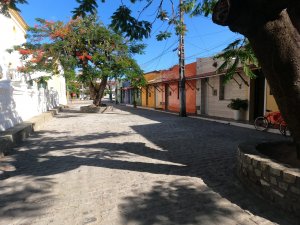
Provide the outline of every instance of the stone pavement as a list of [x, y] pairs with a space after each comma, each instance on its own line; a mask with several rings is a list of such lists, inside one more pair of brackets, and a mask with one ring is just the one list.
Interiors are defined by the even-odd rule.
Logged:
[[0, 178], [0, 225], [32, 225], [36, 224], [71, 225], [97, 224], [104, 225], [211, 225], [299, 224], [297, 219], [280, 211], [254, 195], [241, 185], [235, 175], [235, 154], [237, 145], [243, 141], [282, 139], [280, 135], [259, 132], [254, 130], [190, 118], [180, 118], [176, 116], [159, 112], [121, 106], [115, 107], [112, 111], [108, 110], [101, 114], [83, 114], [78, 112], [79, 104], [73, 104], [70, 109], [66, 109], [46, 124], [43, 129], [25, 141], [20, 147], [16, 148], [14, 154], [1, 159]]

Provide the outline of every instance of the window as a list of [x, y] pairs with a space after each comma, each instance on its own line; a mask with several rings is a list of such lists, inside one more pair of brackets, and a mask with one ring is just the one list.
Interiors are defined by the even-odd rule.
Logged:
[[217, 96], [217, 89], [213, 89], [213, 96]]

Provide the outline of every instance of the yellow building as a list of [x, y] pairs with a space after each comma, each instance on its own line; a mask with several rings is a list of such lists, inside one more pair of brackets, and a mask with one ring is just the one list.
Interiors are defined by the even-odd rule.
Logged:
[[266, 110], [269, 110], [273, 112], [279, 111], [278, 107], [273, 95], [272, 94], [269, 84], [267, 82], [266, 87]]
[[161, 72], [159, 71], [154, 71], [144, 74], [144, 76], [148, 84], [147, 85], [147, 86], [142, 88], [142, 106], [145, 107], [155, 108], [155, 89], [154, 85], [151, 85], [151, 82], [161, 77]]

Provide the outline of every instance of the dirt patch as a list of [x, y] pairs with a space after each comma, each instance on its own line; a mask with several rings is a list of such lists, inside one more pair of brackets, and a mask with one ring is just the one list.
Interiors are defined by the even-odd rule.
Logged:
[[300, 168], [300, 161], [297, 157], [296, 147], [293, 143], [289, 142], [277, 142], [275, 143], [268, 143], [260, 144], [257, 146], [257, 150], [262, 154], [267, 156], [272, 159], [276, 160], [277, 162], [285, 164], [291, 167], [293, 167]]

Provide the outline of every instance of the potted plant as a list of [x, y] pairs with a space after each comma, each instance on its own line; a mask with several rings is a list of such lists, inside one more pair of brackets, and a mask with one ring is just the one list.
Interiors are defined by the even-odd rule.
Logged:
[[248, 101], [247, 99], [243, 100], [239, 98], [235, 98], [237, 99], [231, 99], [231, 102], [226, 106], [229, 108], [233, 110], [234, 115], [234, 119], [237, 120], [242, 120], [245, 112], [247, 110], [248, 106]]

